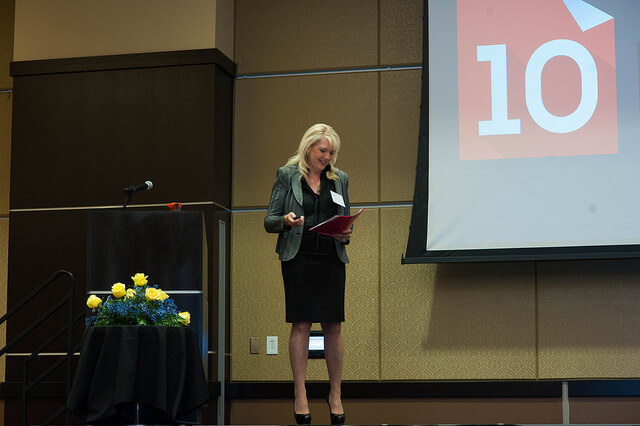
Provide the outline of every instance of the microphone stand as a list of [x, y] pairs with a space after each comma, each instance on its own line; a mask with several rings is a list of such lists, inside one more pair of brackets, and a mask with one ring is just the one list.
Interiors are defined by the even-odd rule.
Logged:
[[122, 208], [122, 212], [123, 211], [125, 210], [127, 205], [131, 199], [132, 197], [133, 191], [129, 191], [125, 190], [126, 195], [127, 193], [126, 198], [124, 204]]
[[126, 198], [122, 209], [123, 211], [125, 210], [127, 205], [130, 201], [132, 197], [133, 193], [143, 190], [149, 190], [153, 187], [153, 183], [150, 181], [146, 181], [144, 184], [136, 186], [127, 187], [122, 190], [126, 194]]

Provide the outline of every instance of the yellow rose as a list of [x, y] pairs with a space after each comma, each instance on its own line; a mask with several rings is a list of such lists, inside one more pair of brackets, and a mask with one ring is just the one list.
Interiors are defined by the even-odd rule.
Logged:
[[147, 300], [152, 301], [156, 301], [161, 300], [161, 291], [155, 288], [151, 287], [150, 287], [146, 289], [145, 296]]
[[119, 282], [112, 285], [112, 294], [117, 298], [121, 298], [125, 295], [126, 291], [125, 285]]
[[94, 309], [98, 307], [102, 302], [102, 299], [94, 295], [91, 295], [87, 300], [87, 302], [86, 303], [89, 308]]
[[127, 289], [125, 294], [125, 298], [133, 298], [136, 296], [137, 292], [132, 288], [128, 289]]
[[162, 291], [164, 290], [159, 290], [160, 292], [160, 299], [162, 303], [163, 301], [170, 297], [169, 296], [166, 292]]
[[190, 313], [185, 311], [186, 312], [181, 312], [178, 314], [180, 318], [179, 322], [185, 325], [189, 325], [190, 323]]
[[147, 285], [148, 279], [147, 281], [148, 276], [143, 273], [136, 273], [135, 275], [131, 277], [134, 282], [134, 285], [139, 287]]

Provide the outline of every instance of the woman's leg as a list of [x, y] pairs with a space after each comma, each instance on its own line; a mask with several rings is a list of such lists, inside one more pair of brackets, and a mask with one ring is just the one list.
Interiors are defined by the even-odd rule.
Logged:
[[331, 412], [335, 414], [343, 414], [344, 412], [341, 400], [341, 385], [343, 366], [343, 360], [344, 346], [341, 331], [341, 322], [328, 322], [321, 324], [323, 329], [325, 348], [325, 357], [328, 370], [330, 384], [329, 403], [331, 408]]
[[308, 354], [308, 348], [309, 336], [312, 322], [292, 322], [289, 345], [289, 355], [294, 381], [294, 392], [295, 396], [294, 407], [294, 412], [298, 414], [305, 414], [309, 413], [308, 401], [306, 393], [305, 382]]

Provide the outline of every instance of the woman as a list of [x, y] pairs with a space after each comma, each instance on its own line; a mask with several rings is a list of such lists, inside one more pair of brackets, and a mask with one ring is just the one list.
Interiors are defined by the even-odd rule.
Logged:
[[320, 322], [323, 330], [325, 346], [325, 357], [329, 375], [330, 389], [328, 400], [332, 424], [343, 424], [345, 419], [341, 399], [341, 385], [343, 362], [343, 341], [341, 333], [341, 324], [344, 320], [345, 265], [348, 261], [345, 247], [351, 240], [351, 229], [346, 229], [341, 233], [328, 236], [309, 231], [314, 226], [337, 214], [348, 215], [350, 211], [347, 174], [334, 167], [340, 147], [340, 138], [332, 128], [325, 124], [315, 124], [308, 129], [303, 136], [297, 151], [277, 173], [264, 223], [267, 232], [279, 233], [275, 252], [279, 254], [285, 289], [286, 321], [292, 324], [289, 345], [289, 353], [294, 382], [294, 415], [298, 424], [310, 424], [311, 420], [305, 386], [309, 335], [313, 322]]

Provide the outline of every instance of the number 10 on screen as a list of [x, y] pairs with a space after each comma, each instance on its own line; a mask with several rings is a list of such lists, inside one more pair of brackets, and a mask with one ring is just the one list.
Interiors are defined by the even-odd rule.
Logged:
[[469, 160], [584, 155], [613, 154], [618, 153], [615, 59], [615, 38], [613, 17], [581, 0], [457, 0], [458, 38], [458, 81], [460, 160]]

